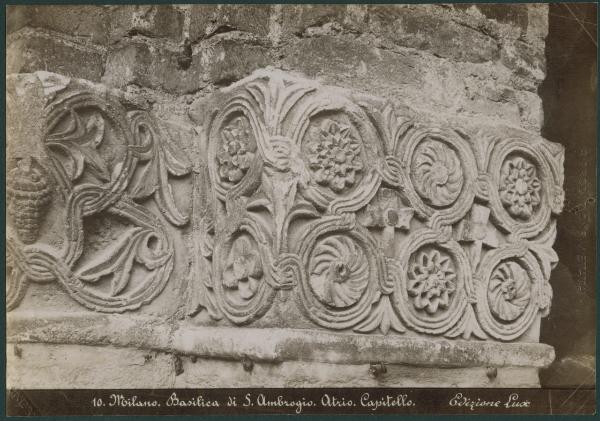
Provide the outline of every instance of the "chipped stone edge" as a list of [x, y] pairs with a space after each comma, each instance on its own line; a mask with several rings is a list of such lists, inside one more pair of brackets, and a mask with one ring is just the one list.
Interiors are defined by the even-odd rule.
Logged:
[[128, 347], [175, 353], [185, 355], [231, 360], [248, 358], [259, 362], [278, 363], [289, 361], [312, 361], [339, 364], [362, 364], [376, 362], [426, 367], [448, 368], [467, 367], [519, 367], [544, 368], [551, 364], [555, 356], [553, 346], [537, 343], [508, 343], [455, 340], [437, 340], [413, 337], [333, 333], [317, 330], [278, 328], [260, 329], [254, 328], [194, 326], [182, 321], [174, 325], [158, 319], [140, 316], [102, 315], [83, 313], [59, 313], [19, 312], [7, 316], [7, 343], [36, 343]]

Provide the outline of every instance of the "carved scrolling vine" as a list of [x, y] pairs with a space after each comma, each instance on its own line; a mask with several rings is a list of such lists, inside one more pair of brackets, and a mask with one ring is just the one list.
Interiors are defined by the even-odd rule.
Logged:
[[[450, 337], [513, 340], [524, 334], [538, 316], [548, 313], [553, 292], [548, 281], [557, 257], [551, 246], [556, 234], [555, 216], [563, 210], [563, 148], [540, 138], [502, 137], [481, 132], [470, 136], [451, 127], [434, 126], [389, 104], [304, 81], [290, 80], [275, 73], [250, 80], [223, 92], [205, 126], [205, 142], [199, 145], [201, 158], [191, 178], [193, 187], [192, 241], [194, 245], [191, 291], [186, 291], [190, 315], [204, 308], [212, 318], [244, 325], [260, 319], [279, 297], [291, 296], [306, 317], [322, 328], [362, 332], [415, 332]], [[29, 282], [58, 282], [76, 301], [96, 311], [117, 312], [135, 309], [157, 297], [167, 283], [174, 265], [174, 241], [166, 224], [184, 226], [189, 217], [176, 205], [169, 178], [187, 175], [192, 167], [161, 122], [145, 111], [127, 109], [121, 103], [85, 90], [69, 90], [59, 93], [47, 107], [44, 144], [47, 159], [22, 159], [7, 174], [8, 215], [11, 223], [7, 232], [7, 308], [18, 306]], [[101, 250], [87, 248], [84, 220], [102, 214], [128, 222]], [[46, 209], [59, 192], [63, 203], [64, 242], [59, 247], [38, 240]]]
[[551, 247], [556, 233], [554, 216], [562, 211], [563, 196], [562, 148], [543, 139], [502, 138], [481, 133], [471, 137], [450, 127], [434, 127], [396, 109], [391, 105], [354, 97], [344, 91], [270, 74], [239, 85], [223, 94], [206, 128], [206, 172], [198, 180], [197, 228], [203, 239], [197, 243], [199, 259], [211, 276], [203, 278], [193, 309], [206, 309], [214, 319], [226, 318], [238, 325], [257, 320], [271, 308], [280, 290], [290, 290], [305, 315], [317, 325], [331, 329], [351, 329], [357, 332], [414, 330], [423, 333], [453, 337], [512, 340], [526, 332], [538, 314], [548, 313], [552, 292], [548, 279], [558, 258]]
[[[23, 297], [29, 282], [58, 282], [76, 301], [93, 310], [105, 312], [119, 312], [136, 309], [149, 302], [161, 292], [168, 280], [173, 267], [173, 242], [161, 219], [136, 201], [152, 197], [163, 215], [172, 224], [178, 226], [186, 224], [188, 219], [175, 205], [168, 175], [183, 176], [192, 169], [185, 156], [170, 142], [168, 131], [147, 112], [126, 110], [119, 102], [86, 90], [74, 89], [61, 92], [46, 108], [44, 145], [45, 159], [27, 157], [20, 159], [7, 175], [7, 193], [9, 224], [7, 228], [7, 306], [9, 310], [17, 306]], [[126, 220], [126, 228], [119, 232], [99, 250], [90, 250], [85, 240], [84, 219], [104, 214]], [[58, 223], [64, 227], [62, 248], [38, 240], [40, 227], [51, 202], [60, 199], [63, 210]]]

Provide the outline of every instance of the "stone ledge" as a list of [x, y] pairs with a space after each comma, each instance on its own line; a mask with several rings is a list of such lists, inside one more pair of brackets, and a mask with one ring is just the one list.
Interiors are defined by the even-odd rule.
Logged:
[[547, 366], [554, 360], [554, 349], [549, 345], [533, 343], [497, 343], [474, 341], [438, 340], [419, 338], [373, 335], [340, 334], [314, 330], [290, 329], [266, 329], [192, 326], [182, 323], [171, 325], [153, 318], [116, 315], [96, 315], [81, 313], [69, 314], [21, 312], [7, 315], [7, 343], [20, 343], [75, 344], [101, 346], [134, 347], [201, 357], [237, 360], [247, 358], [257, 361], [277, 363], [287, 361], [312, 361], [339, 364], [363, 364], [382, 361], [389, 364], [444, 368], [469, 367], [523, 367], [542, 368]]

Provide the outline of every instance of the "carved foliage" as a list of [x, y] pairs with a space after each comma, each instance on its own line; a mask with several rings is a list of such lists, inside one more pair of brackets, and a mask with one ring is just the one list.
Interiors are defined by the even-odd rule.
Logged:
[[[560, 212], [561, 152], [544, 140], [504, 139], [481, 132], [471, 135], [451, 127], [440, 127], [370, 99], [357, 99], [346, 92], [272, 73], [258, 76], [223, 95], [218, 110], [207, 127], [208, 165], [214, 200], [208, 199], [214, 219], [215, 256], [207, 261], [215, 273], [204, 293], [233, 323], [246, 323], [260, 317], [272, 305], [277, 290], [292, 288], [303, 313], [316, 324], [329, 329], [352, 329], [358, 332], [403, 332], [408, 328], [427, 334], [512, 340], [525, 333], [538, 313], [547, 314], [551, 290], [547, 281], [553, 261], [552, 236], [546, 234], [551, 212]], [[296, 218], [303, 218], [302, 224], [290, 231]]]
[[[189, 315], [205, 308], [215, 320], [224, 317], [234, 324], [248, 324], [264, 316], [282, 290], [291, 290], [293, 301], [308, 319], [323, 328], [385, 333], [412, 330], [426, 334], [513, 341], [527, 331], [539, 314], [548, 314], [552, 292], [548, 281], [556, 256], [551, 247], [556, 230], [553, 218], [562, 208], [562, 150], [541, 139], [501, 138], [484, 133], [470, 134], [452, 127], [439, 127], [386, 103], [355, 97], [347, 92], [273, 74], [241, 84], [224, 93], [206, 127], [200, 158], [193, 182], [194, 278], [191, 282]], [[9, 309], [19, 304], [28, 282], [59, 282], [77, 302], [97, 311], [133, 310], [153, 299], [164, 287], [174, 266], [173, 241], [165, 224], [184, 226], [189, 218], [177, 202], [171, 186], [172, 177], [185, 177], [192, 169], [187, 157], [172, 141], [163, 123], [145, 111], [129, 110], [113, 99], [84, 90], [59, 92], [47, 107], [45, 156], [23, 160], [9, 169], [7, 185], [9, 207], [8, 254], [11, 277], [7, 292]], [[84, 218], [94, 215], [125, 221], [125, 228], [99, 251], [87, 248]], [[43, 210], [58, 201], [61, 194], [65, 228], [62, 249], [45, 243]], [[145, 203], [152, 199], [161, 214], [154, 214]]]
[[[166, 132], [160, 129], [157, 121], [147, 113], [138, 111], [128, 113], [119, 102], [87, 90], [74, 88], [60, 93], [47, 106], [44, 167], [38, 161], [41, 157], [31, 157], [21, 162], [9, 174], [9, 208], [14, 220], [7, 233], [11, 267], [8, 309], [18, 306], [27, 282], [59, 282], [76, 301], [91, 309], [106, 312], [119, 312], [136, 309], [149, 302], [161, 292], [169, 278], [173, 265], [173, 245], [161, 219], [133, 200], [153, 196], [164, 217], [175, 225], [186, 224], [187, 218], [175, 205], [168, 179], [169, 174], [183, 176], [189, 172], [190, 166], [186, 159], [168, 139]], [[84, 218], [93, 215], [105, 215], [127, 221], [129, 228], [100, 251], [87, 250], [85, 241]], [[64, 210], [64, 239], [62, 248], [56, 248], [37, 234], [54, 193], [61, 193]], [[140, 176], [132, 183], [138, 164], [148, 161]]]

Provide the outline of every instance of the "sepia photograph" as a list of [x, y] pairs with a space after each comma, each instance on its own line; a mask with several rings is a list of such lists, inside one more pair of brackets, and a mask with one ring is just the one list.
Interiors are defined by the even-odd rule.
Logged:
[[597, 3], [291, 4], [5, 5], [5, 166], [6, 416], [101, 415], [388, 414], [596, 414]]

